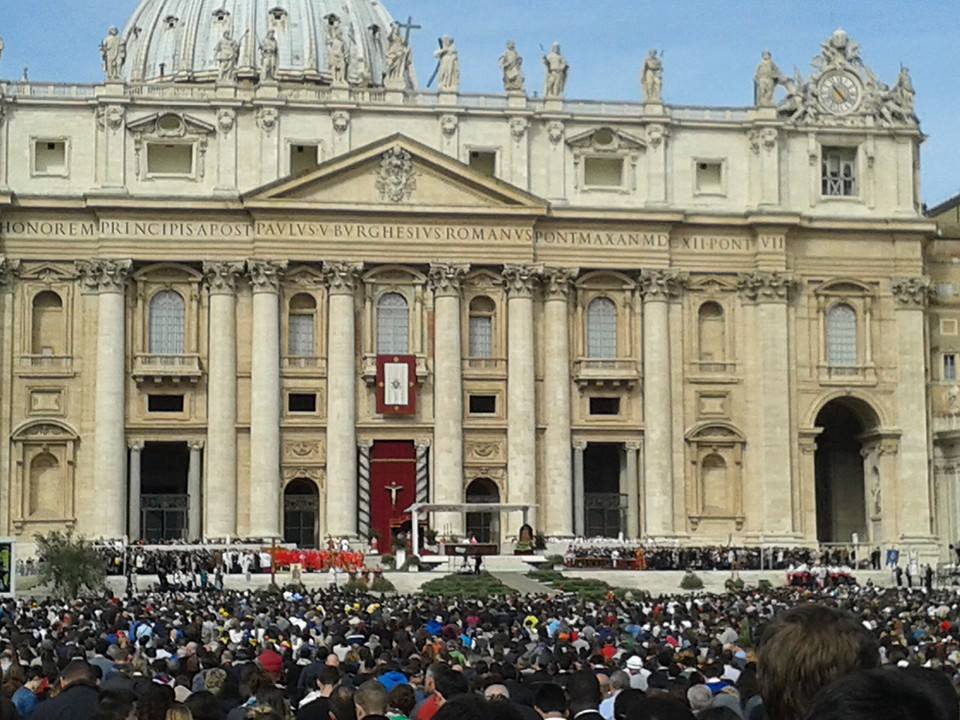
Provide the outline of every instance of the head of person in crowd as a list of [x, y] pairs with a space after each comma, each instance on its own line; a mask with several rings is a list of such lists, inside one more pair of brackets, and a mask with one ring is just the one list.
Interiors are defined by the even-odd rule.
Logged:
[[645, 698], [645, 694], [641, 691], [633, 688], [629, 688], [619, 693], [614, 702], [614, 720], [629, 720], [636, 717]]
[[581, 670], [571, 675], [567, 682], [566, 688], [569, 701], [569, 710], [572, 718], [588, 711], [596, 712], [602, 699], [599, 681], [594, 673], [588, 670]]
[[563, 718], [567, 716], [567, 697], [565, 691], [560, 685], [553, 683], [543, 683], [537, 686], [534, 696], [534, 709], [543, 719], [552, 718]]
[[818, 694], [804, 720], [956, 720], [960, 715], [957, 694], [945, 673], [929, 669], [912, 667], [908, 668], [865, 670], [843, 676]]
[[363, 684], [356, 692], [353, 699], [356, 709], [357, 720], [380, 718], [385, 718], [388, 708], [388, 695], [383, 685], [374, 679]]
[[854, 616], [844, 610], [819, 604], [803, 604], [782, 612], [764, 629], [758, 651], [758, 680], [768, 720], [803, 720], [816, 693], [837, 679], [854, 671], [875, 668], [879, 665], [879, 649], [876, 640]]

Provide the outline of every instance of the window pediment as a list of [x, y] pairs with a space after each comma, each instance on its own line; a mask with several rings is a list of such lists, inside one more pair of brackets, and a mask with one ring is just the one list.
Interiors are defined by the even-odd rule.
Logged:
[[188, 114], [172, 112], [165, 112], [152, 114], [129, 123], [126, 128], [131, 132], [148, 139], [174, 139], [195, 138], [212, 134], [216, 131], [215, 126]]
[[823, 282], [814, 288], [815, 295], [844, 296], [850, 297], [855, 296], [863, 297], [875, 295], [875, 289], [867, 284], [851, 278], [833, 278]]
[[731, 277], [716, 275], [695, 275], [690, 278], [688, 287], [690, 291], [698, 292], [735, 292], [737, 288], [736, 278], [732, 276]]
[[33, 280], [49, 284], [74, 279], [78, 276], [74, 267], [66, 268], [50, 263], [43, 263], [35, 265], [22, 266], [18, 273], [19, 278], [26, 280]]
[[698, 424], [686, 433], [686, 441], [701, 444], [708, 444], [712, 442], [728, 443], [745, 443], [745, 438], [741, 432], [733, 425], [729, 423], [717, 422]]
[[575, 152], [603, 154], [627, 154], [639, 152], [645, 150], [647, 144], [642, 139], [624, 131], [606, 126], [602, 126], [582, 132], [567, 138], [567, 143]]
[[79, 439], [77, 433], [67, 424], [53, 420], [44, 420], [42, 421], [30, 421], [22, 425], [13, 432], [11, 436], [14, 441], [62, 441]]

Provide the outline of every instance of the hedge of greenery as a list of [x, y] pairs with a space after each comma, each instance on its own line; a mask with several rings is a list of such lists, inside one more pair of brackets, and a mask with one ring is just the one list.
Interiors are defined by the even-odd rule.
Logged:
[[513, 591], [497, 579], [486, 572], [479, 575], [461, 575], [453, 574], [430, 580], [422, 585], [420, 592], [426, 594], [444, 596], [454, 596], [473, 599], [483, 599], [493, 595], [509, 594]]

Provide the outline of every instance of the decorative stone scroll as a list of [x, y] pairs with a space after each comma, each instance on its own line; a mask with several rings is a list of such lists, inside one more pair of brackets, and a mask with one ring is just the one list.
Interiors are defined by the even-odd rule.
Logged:
[[107, 105], [98, 107], [96, 115], [98, 126], [101, 130], [105, 130], [109, 129], [115, 131], [119, 129], [122, 125], [125, 117], [125, 110], [122, 106], [116, 105]]
[[76, 261], [76, 267], [81, 283], [89, 289], [99, 292], [122, 292], [131, 273], [133, 264], [131, 259], [95, 259], [91, 260]]
[[400, 147], [393, 147], [382, 155], [376, 183], [376, 187], [382, 199], [398, 203], [408, 200], [416, 188], [417, 183], [415, 170], [412, 155], [406, 150]]
[[568, 297], [573, 285], [573, 282], [579, 272], [579, 268], [551, 268], [549, 267], [544, 269], [542, 278], [544, 293], [547, 298], [560, 298], [565, 299]]
[[639, 286], [641, 294], [646, 300], [659, 300], [663, 301], [680, 296], [688, 284], [688, 277], [686, 273], [672, 270], [643, 270], [639, 278]]
[[436, 296], [460, 296], [462, 282], [469, 270], [469, 264], [431, 264], [428, 275], [431, 286]]
[[203, 262], [203, 272], [210, 294], [235, 294], [237, 282], [244, 270], [244, 261], [229, 261], [227, 262]]
[[515, 297], [531, 297], [540, 281], [543, 271], [543, 266], [521, 265], [505, 265], [502, 272], [504, 283], [508, 296]]
[[898, 307], [922, 309], [926, 307], [933, 293], [930, 277], [918, 276], [895, 279], [891, 286], [891, 291], [897, 302]]
[[748, 132], [748, 140], [753, 153], [759, 155], [762, 149], [769, 153], [776, 148], [779, 135], [778, 130], [773, 127], [764, 127], [766, 128], [753, 129]]
[[323, 263], [323, 277], [331, 294], [354, 294], [363, 268], [363, 263], [333, 262], [335, 263]]
[[737, 288], [745, 299], [756, 302], [784, 302], [788, 300], [791, 291], [796, 285], [795, 279], [778, 272], [765, 272], [757, 271], [749, 274], [742, 274], [738, 277]]
[[254, 292], [278, 292], [280, 281], [288, 263], [284, 261], [271, 261], [247, 260], [247, 272]]

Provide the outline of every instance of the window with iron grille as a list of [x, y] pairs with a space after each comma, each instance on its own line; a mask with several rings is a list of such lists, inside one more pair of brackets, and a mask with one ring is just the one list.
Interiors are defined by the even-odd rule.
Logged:
[[823, 147], [822, 152], [822, 165], [821, 169], [822, 195], [829, 197], [850, 197], [858, 195], [857, 178], [857, 152], [855, 148]]
[[493, 354], [493, 316], [495, 312], [495, 304], [491, 299], [485, 296], [477, 296], [470, 302], [469, 311], [469, 358], [491, 358]]
[[957, 377], [957, 355], [954, 353], [945, 353], [942, 357], [942, 364], [943, 368], [942, 379], [945, 381], [956, 381]]
[[617, 329], [616, 306], [610, 299], [601, 297], [592, 300], [587, 309], [587, 357], [597, 359], [613, 359], [617, 357]]
[[382, 355], [389, 354], [407, 354], [409, 346], [409, 318], [407, 300], [398, 293], [388, 293], [381, 296], [377, 304], [377, 353]]
[[148, 350], [150, 354], [167, 355], [178, 355], [184, 352], [184, 302], [182, 297], [174, 291], [162, 291], [155, 294], [150, 302], [149, 311], [149, 337]]
[[828, 312], [826, 318], [826, 341], [827, 361], [828, 367], [852, 367], [858, 365], [857, 342], [857, 320], [855, 311], [851, 306], [842, 303], [833, 306]]

